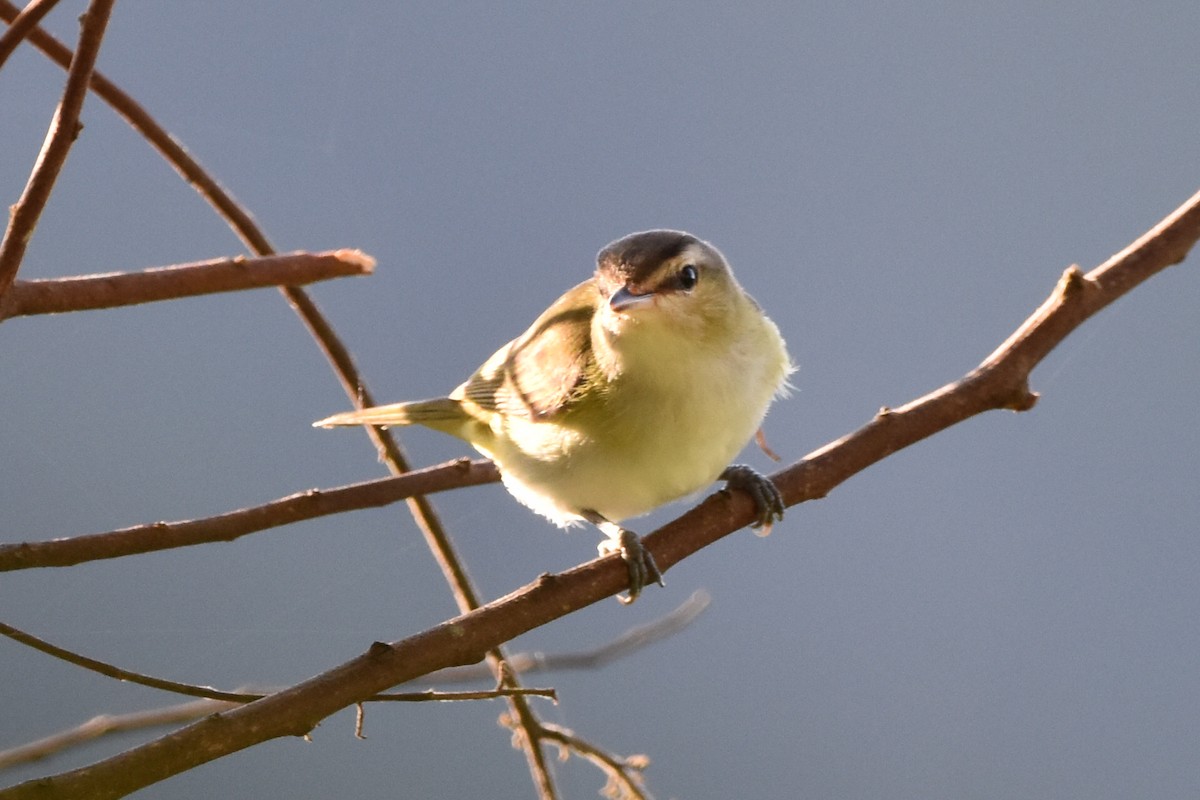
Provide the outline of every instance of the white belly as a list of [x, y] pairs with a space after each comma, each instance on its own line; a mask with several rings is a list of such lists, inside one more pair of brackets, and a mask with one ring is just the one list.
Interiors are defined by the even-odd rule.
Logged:
[[644, 514], [661, 505], [699, 491], [714, 482], [758, 429], [772, 399], [787, 377], [788, 362], [780, 339], [778, 349], [767, 348], [762, 352], [725, 354], [719, 359], [696, 354], [695, 358], [656, 359], [653, 369], [631, 370], [614, 382], [610, 392], [590, 410], [549, 422], [509, 421], [508, 435], [497, 437], [489, 454], [497, 462], [507, 488], [521, 502], [562, 526], [576, 522], [585, 509], [595, 511], [614, 523]]

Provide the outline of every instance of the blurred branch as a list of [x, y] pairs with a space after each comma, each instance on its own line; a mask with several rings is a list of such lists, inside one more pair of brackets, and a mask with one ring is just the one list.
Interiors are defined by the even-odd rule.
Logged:
[[161, 725], [189, 722], [203, 716], [236, 707], [238, 703], [202, 699], [160, 708], [123, 714], [107, 714], [99, 715], [77, 726], [19, 746], [0, 751], [0, 769], [36, 761], [107, 735]]
[[257, 258], [235, 257], [148, 269], [136, 272], [112, 273], [15, 282], [9, 292], [0, 302], [0, 320], [18, 316], [109, 308], [216, 293], [285, 285], [300, 285], [333, 278], [373, 273], [375, 261], [359, 250], [342, 249], [317, 253], [298, 252], [290, 254]]
[[[276, 737], [304, 735], [323, 718], [389, 687], [446, 667], [472, 663], [512, 638], [606, 598], [626, 588], [628, 573], [618, 555], [594, 560], [557, 575], [545, 575], [509, 595], [432, 628], [391, 644], [377, 643], [361, 656], [276, 694], [205, 719], [159, 739], [88, 766], [0, 791], [0, 798], [77, 797], [115, 798], [219, 757]], [[861, 429], [822, 448], [772, 476], [789, 506], [822, 496], [855, 473], [910, 444], [986, 410], [1031, 408], [1035, 398], [1028, 388], [1029, 373], [1047, 353], [1090, 316], [1160, 270], [1182, 260], [1200, 236], [1200, 192], [1145, 235], [1085, 276], [1077, 267], [1069, 268], [1050, 297], [992, 354], [968, 375], [900, 408], [882, 411]], [[677, 519], [646, 537], [645, 543], [663, 569], [755, 520], [755, 502], [743, 492], [717, 492]], [[523, 722], [524, 734], [540, 742], [541, 731]]]
[[644, 755], [617, 757], [594, 745], [567, 729], [556, 725], [543, 724], [539, 733], [541, 741], [549, 741], [559, 746], [563, 760], [573, 752], [597, 766], [607, 776], [607, 783], [600, 793], [604, 797], [616, 800], [653, 800], [646, 790], [642, 775], [650, 763], [650, 759]]
[[171, 522], [156, 522], [113, 531], [66, 538], [0, 545], [0, 571], [48, 567], [62, 567], [92, 561], [220, 541], [227, 542], [251, 533], [327, 515], [387, 505], [413, 496], [499, 481], [499, 472], [490, 461], [463, 459], [398, 475], [330, 489], [310, 489], [258, 506], [236, 510], [208, 518]]
[[[40, 759], [111, 733], [192, 721], [233, 707], [275, 691], [280, 687], [244, 687], [229, 693], [216, 694], [204, 687], [189, 687], [202, 699], [121, 715], [100, 715], [77, 726], [27, 744], [0, 751], [0, 769]], [[673, 635], [689, 625], [708, 607], [711, 598], [705, 591], [697, 591], [669, 614], [645, 624], [632, 627], [616, 639], [592, 649], [566, 653], [518, 653], [509, 657], [508, 664], [517, 674], [569, 669], [596, 669]], [[552, 690], [503, 689], [478, 692], [393, 692], [377, 694], [370, 701], [436, 701], [489, 699], [517, 694], [535, 694], [557, 700]], [[440, 670], [423, 677], [430, 683], [457, 682], [484, 679], [492, 674], [485, 665], [476, 665]], [[1, 622], [4, 634], [56, 657], [68, 652], [73, 658], [64, 659], [74, 663], [86, 658], [46, 643]], [[105, 664], [109, 670], [96, 670], [124, 680], [133, 674]], [[542, 740], [558, 740], [550, 734]], [[220, 696], [237, 699], [213, 699]]]
[[52, 118], [43, 146], [20, 199], [11, 209], [8, 226], [0, 246], [0, 299], [7, 293], [18, 271], [28, 244], [72, 145], [81, 130], [80, 115], [93, 69], [115, 0], [93, 0], [82, 17], [79, 45], [69, 65], [67, 79], [62, 98]]

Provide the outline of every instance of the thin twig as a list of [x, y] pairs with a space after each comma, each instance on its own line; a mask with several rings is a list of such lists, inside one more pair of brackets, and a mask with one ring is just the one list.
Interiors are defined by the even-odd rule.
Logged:
[[237, 692], [227, 692], [209, 687], [202, 687], [158, 678], [124, 669], [60, 647], [0, 621], [0, 634], [27, 646], [84, 669], [118, 680], [189, 696], [243, 703], [259, 699], [262, 695]]
[[310, 489], [257, 506], [237, 510], [206, 518], [172, 522], [155, 522], [107, 532], [47, 540], [0, 544], [0, 572], [21, 569], [69, 566], [99, 560], [215, 542], [229, 542], [248, 534], [327, 515], [387, 505], [413, 496], [499, 481], [499, 473], [491, 461], [463, 459], [399, 475], [328, 489]]
[[74, 142], [81, 129], [80, 115], [93, 69], [115, 0], [92, 0], [82, 18], [79, 44], [70, 64], [62, 98], [53, 116], [41, 151], [20, 199], [11, 210], [8, 226], [0, 246], [0, 298], [5, 295], [16, 276], [37, 223]]
[[344, 249], [317, 253], [304, 252], [257, 258], [238, 257], [153, 268], [144, 270], [14, 282], [8, 294], [0, 303], [0, 320], [11, 317], [110, 308], [224, 292], [288, 285], [300, 285], [339, 277], [370, 274], [375, 266], [374, 259], [358, 250]]
[[[261, 700], [207, 718], [154, 741], [84, 767], [0, 791], [0, 799], [62, 797], [115, 798], [214, 759], [276, 737], [305, 734], [322, 719], [384, 689], [445, 667], [475, 662], [481, 655], [514, 637], [625, 590], [628, 572], [615, 554], [536, 581], [503, 598], [391, 645], [377, 643], [366, 653], [338, 667]], [[1085, 319], [1161, 269], [1179, 262], [1200, 236], [1200, 192], [1146, 236], [1085, 277], [1071, 270], [1051, 297], [1010, 340], [1008, 349], [995, 353], [969, 375], [895, 411], [881, 414], [861, 429], [821, 449], [773, 476], [788, 505], [820, 497], [854, 473], [922, 438], [988, 409], [1029, 407], [1028, 373], [1038, 362], [1026, 359], [1031, 353], [1048, 352]], [[661, 569], [752, 523], [756, 512], [752, 498], [740, 492], [719, 492], [645, 538]]]
[[54, 8], [59, 0], [31, 0], [0, 37], [0, 67], [1, 69], [11, 54], [31, 30], [39, 24], [40, 20]]
[[607, 782], [599, 794], [613, 800], [653, 800], [644, 783], [643, 774], [651, 762], [645, 754], [617, 757], [581, 738], [572, 731], [553, 724], [544, 723], [539, 732], [541, 741], [549, 741], [558, 745], [564, 759], [573, 752], [593, 763], [607, 776]]

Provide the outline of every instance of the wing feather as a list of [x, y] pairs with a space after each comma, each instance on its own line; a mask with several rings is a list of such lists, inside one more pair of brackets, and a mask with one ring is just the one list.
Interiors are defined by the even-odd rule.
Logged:
[[568, 291], [540, 316], [527, 331], [494, 354], [464, 383], [450, 396], [472, 404], [484, 411], [538, 421], [552, 418], [569, 408], [594, 372], [594, 357], [591, 344], [591, 322], [599, 297], [594, 282], [589, 280]]

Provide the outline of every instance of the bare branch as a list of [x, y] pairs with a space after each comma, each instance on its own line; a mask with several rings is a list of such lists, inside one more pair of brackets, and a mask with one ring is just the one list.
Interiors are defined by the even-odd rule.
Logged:
[[200, 687], [158, 678], [124, 669], [57, 646], [0, 621], [0, 634], [46, 654], [96, 673], [118, 680], [184, 695], [242, 703], [258, 699], [262, 695], [236, 692], [226, 692], [208, 687]]
[[70, 65], [64, 93], [52, 119], [42, 149], [21, 197], [12, 209], [6, 233], [0, 245], [0, 298], [5, 295], [15, 278], [34, 230], [74, 141], [81, 130], [80, 115], [95, 62], [115, 0], [93, 0], [82, 18], [79, 45]]
[[463, 459], [390, 477], [329, 489], [311, 489], [258, 506], [236, 510], [208, 518], [171, 522], [156, 522], [108, 532], [65, 538], [0, 545], [0, 571], [48, 567], [64, 567], [81, 563], [220, 541], [227, 542], [248, 534], [327, 515], [386, 505], [418, 495], [499, 481], [499, 472], [490, 461]]
[[0, 769], [39, 760], [110, 734], [162, 725], [187, 722], [240, 705], [236, 703], [200, 699], [166, 707], [123, 714], [107, 714], [99, 715], [79, 725], [26, 744], [0, 751]]
[[[711, 596], [705, 590], [697, 590], [679, 606], [665, 616], [631, 628], [611, 641], [591, 649], [562, 653], [521, 652], [509, 655], [507, 662], [512, 670], [522, 675], [570, 670], [587, 670], [598, 669], [686, 629], [711, 603]], [[439, 670], [423, 677], [432, 683], [462, 682], [481, 679], [489, 674], [480, 664]]]
[[[978, 413], [994, 409], [1027, 410], [1036, 402], [1037, 395], [1029, 390], [1029, 375], [1039, 362], [1085, 320], [1161, 270], [1182, 261], [1200, 236], [1200, 193], [1196, 194], [1144, 235], [1086, 275], [1073, 266], [1066, 270], [1052, 294], [1002, 345], [966, 376], [896, 409], [883, 409], [869, 424], [773, 476], [788, 505], [822, 497], [847, 478], [896, 451]], [[746, 496], [736, 498], [737, 516], [748, 518], [754, 505]], [[653, 551], [661, 566], [678, 560], [673, 552]]]
[[567, 729], [556, 725], [544, 724], [540, 732], [541, 739], [558, 745], [565, 761], [568, 753], [573, 752], [595, 764], [607, 777], [606, 785], [600, 795], [617, 800], [652, 800], [644, 785], [642, 774], [649, 765], [650, 759], [644, 755], [617, 757], [594, 745]]
[[[218, 757], [279, 736], [304, 735], [323, 718], [391, 686], [448, 666], [472, 663], [514, 637], [604, 599], [626, 588], [627, 570], [615, 554], [581, 565], [558, 575], [547, 575], [509, 595], [394, 644], [377, 643], [356, 659], [281, 692], [206, 719], [147, 744], [88, 766], [0, 791], [0, 799], [36, 797], [78, 797], [115, 798]], [[1048, 301], [995, 353], [964, 378], [893, 411], [885, 410], [861, 429], [821, 449], [773, 476], [790, 506], [823, 495], [855, 473], [910, 444], [982, 411], [998, 408], [1029, 408], [1032, 396], [1027, 387], [1028, 375], [1037, 362], [1028, 355], [1048, 352], [1085, 319], [1161, 269], [1179, 262], [1200, 236], [1200, 192], [1155, 229], [1085, 277], [1070, 269]], [[645, 542], [662, 569], [754, 521], [754, 503], [747, 494], [718, 492], [679, 518], [647, 536]], [[525, 721], [522, 729], [537, 742], [540, 730]]]
[[242, 256], [148, 269], [134, 272], [100, 274], [28, 281], [16, 280], [0, 305], [0, 320], [18, 316], [111, 308], [216, 293], [276, 286], [295, 286], [333, 278], [373, 273], [375, 260], [358, 250], [343, 249], [316, 253], [299, 252], [285, 255], [251, 258]]
[[0, 69], [4, 65], [8, 58], [30, 31], [37, 26], [41, 19], [57, 4], [58, 0], [31, 0], [20, 13], [11, 23], [9, 27], [0, 37]]
[[[264, 257], [275, 250], [248, 212], [160, 125], [134, 100], [101, 74], [93, 73], [90, 86], [131, 125], [217, 210], [254, 253]], [[364, 406], [376, 404], [343, 342], [306, 292], [298, 287], [281, 287], [280, 291], [302, 320], [330, 364], [351, 402]], [[478, 607], [479, 597], [445, 529], [430, 503], [419, 495], [406, 501], [454, 595], [458, 607], [463, 610]], [[407, 459], [395, 438], [387, 431], [372, 427], [366, 432], [394, 476], [409, 471]], [[540, 799], [551, 800], [558, 796], [541, 748], [531, 744], [524, 752]], [[28, 32], [28, 41], [63, 67], [70, 62], [70, 51], [40, 27]], [[511, 707], [527, 731], [527, 741], [532, 742], [537, 721], [530, 706], [518, 695], [510, 699]], [[517, 688], [516, 677], [503, 668], [504, 652], [498, 648], [487, 655], [498, 680], [507, 681], [510, 688]], [[0, 0], [0, 16], [10, 22], [18, 16], [19, 10], [7, 0]], [[0, 279], [0, 297], [5, 284]]]
[[[111, 733], [192, 721], [240, 705], [243, 701], [211, 699], [220, 695], [204, 687], [192, 687], [201, 699], [122, 715], [100, 715], [82, 724], [27, 744], [0, 751], [0, 769], [40, 759]], [[611, 641], [590, 650], [565, 653], [516, 653], [508, 659], [509, 668], [520, 674], [571, 669], [596, 669], [677, 633], [692, 623], [710, 604], [710, 596], [699, 589], [669, 614], [645, 624], [635, 626]], [[369, 701], [434, 701], [486, 699], [533, 694], [558, 700], [552, 689], [498, 689], [479, 692], [392, 692], [376, 694]], [[430, 684], [485, 679], [491, 675], [490, 668], [482, 664], [440, 670], [423, 677]], [[7, 630], [21, 635], [10, 637], [56, 657], [67, 651], [0, 623]], [[258, 698], [282, 688], [246, 686], [223, 695]], [[109, 665], [101, 673], [124, 679], [137, 673], [127, 673]], [[69, 663], [85, 657], [70, 652]], [[547, 735], [541, 740], [558, 740], [555, 735]], [[603, 754], [609, 761], [614, 757]]]
[[[204, 698], [171, 705], [123, 714], [101, 714], [85, 722], [32, 742], [0, 751], [0, 770], [21, 764], [39, 760], [110, 734], [193, 721], [238, 706], [240, 702]], [[372, 702], [454, 702], [506, 699], [516, 696], [536, 696], [545, 697], [557, 702], [557, 695], [554, 689], [520, 688], [450, 692], [432, 691], [379, 694], [367, 699]], [[254, 700], [263, 697], [275, 689], [253, 693]]]

